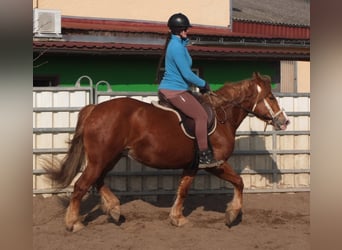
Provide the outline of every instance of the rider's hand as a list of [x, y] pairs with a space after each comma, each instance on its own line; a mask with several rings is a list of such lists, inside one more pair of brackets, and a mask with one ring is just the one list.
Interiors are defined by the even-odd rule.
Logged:
[[208, 82], [206, 82], [204, 87], [200, 88], [200, 93], [203, 94], [210, 92], [211, 92], [211, 89]]

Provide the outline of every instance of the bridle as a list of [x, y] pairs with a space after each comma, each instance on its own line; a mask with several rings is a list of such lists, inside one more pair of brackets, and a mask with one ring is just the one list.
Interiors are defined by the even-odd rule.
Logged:
[[[215, 93], [213, 92], [209, 92], [209, 99], [210, 103], [213, 103], [210, 97], [210, 95], [212, 95], [220, 99], [227, 104], [219, 107], [223, 112], [224, 114], [224, 119], [218, 121], [222, 124], [224, 124], [228, 119], [226, 111], [226, 109], [229, 105], [233, 105], [242, 109], [248, 113], [248, 114], [252, 114], [261, 119], [265, 121], [265, 129], [266, 131], [266, 127], [274, 122], [281, 113], [286, 117], [287, 117], [285, 112], [283, 108], [282, 108], [277, 112], [275, 113], [272, 109], [266, 98], [263, 98], [263, 102], [269, 113], [271, 117], [271, 118], [265, 115], [261, 115], [256, 113], [255, 110], [257, 106], [260, 101], [259, 98], [262, 88], [257, 84], [257, 91], [258, 93], [254, 104], [252, 109], [249, 109], [244, 107], [240, 104], [235, 102], [230, 101], [224, 97], [223, 96], [219, 96]], [[218, 117], [216, 111], [217, 108], [215, 108], [216, 117]]]
[[[274, 112], [266, 99], [267, 98], [263, 98], [264, 105], [265, 105], [268, 111], [271, 116], [271, 119], [266, 119], [264, 120], [272, 121], [276, 119], [282, 112], [286, 118], [286, 115], [283, 108], [281, 108], [278, 112], [274, 113]], [[261, 88], [258, 84], [257, 87], [258, 94], [254, 105], [251, 111], [252, 112], [256, 115], [254, 111], [259, 101], [258, 102], [260, 91], [261, 93]]]

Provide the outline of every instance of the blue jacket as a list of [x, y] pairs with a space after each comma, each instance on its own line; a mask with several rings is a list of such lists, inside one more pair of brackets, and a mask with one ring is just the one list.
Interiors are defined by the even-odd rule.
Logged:
[[167, 47], [166, 51], [165, 60], [165, 72], [158, 89], [177, 90], [189, 90], [191, 83], [199, 87], [205, 87], [205, 81], [192, 72], [191, 68], [192, 64], [192, 59], [188, 51], [187, 46], [189, 40], [183, 40], [178, 36], [172, 35]]

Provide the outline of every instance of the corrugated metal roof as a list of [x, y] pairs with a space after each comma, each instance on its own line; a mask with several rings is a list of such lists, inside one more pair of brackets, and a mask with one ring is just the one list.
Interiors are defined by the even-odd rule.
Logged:
[[[131, 21], [115, 20], [109, 20], [89, 19], [69, 17], [62, 17], [62, 28], [67, 30], [90, 31], [103, 31], [133, 33], [152, 33], [166, 35], [168, 32], [168, 28], [166, 23], [146, 22]], [[196, 35], [202, 35], [229, 36], [253, 36], [253, 34], [240, 34], [236, 32], [234, 34], [230, 29], [226, 28], [206, 27], [200, 26], [195, 26], [191, 28], [191, 34]]]
[[238, 20], [233, 21], [233, 27], [234, 33], [243, 34], [257, 34], [258, 37], [262, 37], [266, 38], [270, 37], [274, 38], [295, 39], [310, 39], [310, 27], [298, 26], [293, 26], [273, 24], [269, 24], [257, 22]]
[[[157, 45], [131, 44], [109, 43], [81, 42], [72, 42], [42, 41], [44, 42], [34, 41], [33, 45], [35, 49], [43, 50], [48, 49], [52, 52], [60, 52], [62, 51], [70, 53], [88, 53], [90, 52], [100, 54], [98, 53], [113, 54], [160, 54], [160, 52], [163, 48], [163, 46]], [[258, 56], [266, 58], [280, 58], [287, 57], [303, 59], [309, 57], [309, 51], [302, 48], [271, 48], [267, 47], [263, 48], [251, 47], [245, 47], [239, 48], [235, 47], [203, 46], [193, 45], [189, 46], [189, 50], [194, 56], [217, 57], [223, 58], [221, 57], [231, 58], [232, 56], [237, 57], [254, 57]]]
[[[235, 20], [233, 23], [233, 30], [226, 28], [221, 28], [206, 26], [195, 26], [191, 28], [190, 35], [218, 36], [221, 37], [245, 37], [268, 38], [276, 38], [309, 39], [309, 35], [310, 31], [309, 27], [302, 27], [289, 25], [269, 24], [254, 22], [239, 20]], [[154, 23], [131, 21], [109, 20], [89, 19], [69, 17], [62, 17], [62, 28], [65, 30], [92, 31], [103, 31], [133, 33], [144, 33], [167, 34], [168, 30], [166, 23]]]
[[110, 50], [115, 51], [113, 50], [118, 50], [122, 51], [124, 50], [128, 51], [143, 50], [154, 50], [159, 51], [164, 47], [157, 45], [134, 44], [118, 43], [111, 43], [89, 42], [79, 42], [59, 41], [34, 41], [33, 46], [36, 48], [45, 48], [43, 49], [55, 48], [56, 50], [61, 49], [71, 49], [84, 50], [86, 51], [91, 50], [98, 51], [103, 50], [105, 51]]

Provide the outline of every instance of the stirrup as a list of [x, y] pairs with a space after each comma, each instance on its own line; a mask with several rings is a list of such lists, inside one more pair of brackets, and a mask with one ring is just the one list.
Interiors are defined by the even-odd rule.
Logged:
[[223, 162], [223, 160], [218, 161], [214, 160], [216, 161], [209, 163], [199, 163], [198, 168], [201, 169], [210, 168], [214, 168], [220, 166]]
[[212, 151], [209, 149], [201, 152], [200, 152], [198, 168], [202, 168], [200, 169], [207, 168], [213, 168], [218, 166], [222, 164], [223, 162], [223, 160], [218, 161], [215, 159], [214, 158]]

